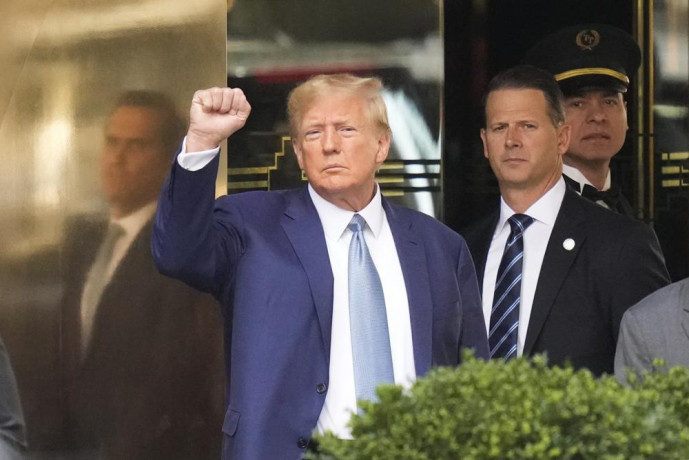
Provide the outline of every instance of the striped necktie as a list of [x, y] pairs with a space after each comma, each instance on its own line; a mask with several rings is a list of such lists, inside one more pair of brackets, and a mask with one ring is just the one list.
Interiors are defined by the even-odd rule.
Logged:
[[533, 222], [533, 218], [523, 214], [515, 214], [508, 219], [511, 229], [498, 270], [490, 319], [489, 338], [490, 354], [491, 358], [503, 358], [507, 360], [517, 356], [517, 346], [522, 273], [523, 247], [523, 232]]

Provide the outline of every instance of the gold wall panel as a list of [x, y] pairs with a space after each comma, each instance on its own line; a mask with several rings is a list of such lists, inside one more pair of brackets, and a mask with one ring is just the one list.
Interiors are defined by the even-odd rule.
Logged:
[[[86, 216], [88, 221], [107, 220], [111, 204], [102, 191], [100, 160], [104, 152], [104, 131], [117, 96], [128, 90], [156, 90], [168, 96], [185, 118], [195, 89], [226, 84], [226, 2], [221, 0], [1, 0], [0, 13], [0, 143], [3, 147], [0, 185], [0, 330], [14, 367], [28, 429], [29, 451], [38, 458], [93, 458], [97, 451], [104, 458], [154, 458], [156, 449], [176, 427], [174, 416], [164, 410], [154, 413], [171, 390], [158, 388], [159, 406], [143, 387], [138, 394], [154, 401], [139, 418], [140, 439], [128, 441], [124, 426], [111, 425], [112, 437], [107, 440], [93, 436], [84, 442], [69, 429], [77, 412], [65, 402], [65, 379], [79, 379], [80, 365], [67, 369], [64, 351], [72, 337], [65, 330], [65, 302], [70, 285], [82, 283], [86, 273], [76, 271], [65, 244], [71, 222]], [[132, 324], [132, 329], [118, 332], [125, 338], [142, 324], [138, 312], [153, 322], [146, 342], [103, 348], [99, 366], [109, 366], [100, 375], [143, 375], [158, 363], [163, 368], [165, 348], [147, 362], [139, 357], [162, 343], [154, 343], [168, 326], [178, 338], [177, 344], [190, 345], [186, 333], [201, 323], [169, 324], [155, 315], [164, 314], [165, 305], [158, 304], [166, 294], [149, 293], [145, 303], [133, 291], [132, 284], [126, 283], [112, 294], [121, 304], [141, 302], [130, 318], [120, 311], [122, 324]], [[135, 405], [123, 395], [134, 395], [133, 382], [99, 381], [95, 378], [86, 389], [102, 399], [95, 403], [109, 412], [102, 421]], [[215, 441], [208, 446], [198, 447], [192, 432], [186, 431], [177, 458], [217, 458], [220, 428], [216, 420], [208, 429]], [[222, 411], [222, 381], [212, 390], [202, 385], [210, 372], [223, 374], [220, 362], [211, 370], [200, 369], [184, 378], [198, 378], [198, 393], [220, 394], [215, 408]], [[76, 254], [86, 255], [98, 248], [99, 242], [83, 235], [72, 242]], [[152, 282], [151, 265], [134, 275]], [[220, 339], [208, 345], [212, 352], [223, 352]], [[148, 265], [151, 257], [142, 245], [139, 253]], [[181, 385], [171, 373], [166, 387]], [[114, 328], [114, 319], [103, 329]], [[122, 362], [121, 357], [130, 353], [130, 359]], [[184, 309], [192, 304], [169, 307]], [[180, 346], [170, 342], [170, 350]]]

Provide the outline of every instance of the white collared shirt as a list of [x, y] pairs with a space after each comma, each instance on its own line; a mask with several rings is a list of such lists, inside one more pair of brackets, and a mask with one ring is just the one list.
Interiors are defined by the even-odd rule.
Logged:
[[[563, 164], [563, 174], [580, 184], [580, 189], [575, 191], [581, 195], [582, 190], [583, 186], [587, 184], [595, 188], [596, 188], [579, 170], [569, 165]], [[609, 169], [608, 171], [604, 185], [601, 191], [606, 191], [610, 189], [611, 185], [611, 172]]]
[[[323, 226], [329, 257], [334, 278], [333, 309], [328, 393], [317, 424], [318, 432], [332, 431], [336, 436], [343, 438], [351, 437], [350, 429], [346, 426], [352, 413], [356, 411], [356, 404], [348, 300], [348, 252], [352, 233], [347, 227], [354, 213], [340, 208], [324, 199], [309, 185], [309, 192]], [[373, 199], [363, 210], [357, 212], [368, 222], [363, 234], [367, 245], [380, 276], [385, 298], [395, 382], [408, 388], [416, 378], [409, 308], [406, 287], [394, 240], [381, 201], [379, 187]]]
[[[518, 356], [522, 355], [534, 298], [543, 260], [548, 242], [565, 194], [566, 186], [562, 176], [555, 185], [544, 195], [527, 209], [524, 213], [535, 220], [524, 232], [524, 254], [523, 259], [518, 334]], [[487, 334], [489, 330], [491, 312], [497, 274], [507, 239], [512, 229], [507, 221], [515, 213], [501, 197], [501, 205], [500, 216], [492, 239], [487, 258], [483, 281], [482, 300]]]

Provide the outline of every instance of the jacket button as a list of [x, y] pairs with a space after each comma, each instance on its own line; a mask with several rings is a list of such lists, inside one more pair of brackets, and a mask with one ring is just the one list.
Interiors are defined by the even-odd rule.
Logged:
[[308, 440], [302, 437], [301, 436], [298, 440], [297, 444], [300, 449], [303, 449], [307, 447], [308, 445]]
[[327, 387], [324, 383], [320, 383], [316, 386], [316, 390], [318, 394], [322, 394], [326, 392], [327, 388]]

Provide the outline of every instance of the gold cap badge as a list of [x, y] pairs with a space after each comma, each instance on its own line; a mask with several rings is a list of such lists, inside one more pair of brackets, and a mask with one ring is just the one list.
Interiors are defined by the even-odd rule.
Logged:
[[584, 29], [579, 32], [576, 37], [576, 43], [582, 50], [586, 50], [590, 51], [599, 44], [600, 40], [600, 35], [596, 30], [592, 29]]

